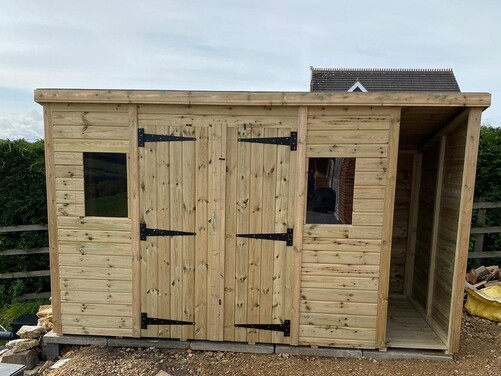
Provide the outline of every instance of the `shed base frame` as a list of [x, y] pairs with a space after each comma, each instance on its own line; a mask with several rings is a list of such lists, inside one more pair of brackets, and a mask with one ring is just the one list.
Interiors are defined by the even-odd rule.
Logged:
[[408, 349], [395, 349], [389, 348], [385, 351], [357, 349], [331, 348], [321, 347], [315, 348], [307, 346], [294, 346], [267, 344], [252, 344], [229, 342], [216, 342], [197, 340], [186, 341], [163, 339], [148, 339], [126, 338], [74, 335], [57, 335], [50, 331], [44, 338], [44, 355], [49, 361], [59, 357], [61, 345], [88, 345], [112, 347], [152, 347], [172, 349], [191, 349], [197, 351], [217, 351], [262, 354], [292, 354], [297, 355], [342, 358], [365, 358], [383, 360], [402, 360], [409, 359], [443, 361], [453, 361], [452, 355], [447, 355], [442, 351], [427, 351]]

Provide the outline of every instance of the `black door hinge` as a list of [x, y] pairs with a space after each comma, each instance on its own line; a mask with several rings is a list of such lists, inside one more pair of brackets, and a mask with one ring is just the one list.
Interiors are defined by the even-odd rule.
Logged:
[[238, 138], [238, 142], [260, 143], [265, 144], [286, 145], [290, 146], [290, 150], [293, 151], [297, 150], [297, 132], [291, 132], [290, 137], [280, 137], [258, 138]]
[[178, 136], [168, 135], [148, 134], [144, 133], [144, 128], [138, 128], [138, 147], [144, 147], [144, 142], [162, 142], [185, 141], [194, 141], [197, 139], [194, 137], [190, 137]]
[[148, 236], [193, 236], [197, 234], [194, 232], [189, 232], [172, 230], [156, 229], [147, 228], [145, 223], [141, 223], [140, 226], [140, 240], [146, 240]]
[[282, 332], [284, 333], [284, 337], [289, 337], [290, 335], [290, 320], [284, 320], [283, 324], [237, 324], [233, 325], [236, 327], [243, 328], [248, 328], [261, 330], [278, 331]]
[[249, 238], [266, 240], [281, 241], [285, 241], [289, 247], [293, 245], [293, 230], [291, 227], [289, 230], [288, 228], [286, 233], [269, 233], [247, 234], [236, 234], [237, 237]]
[[149, 324], [150, 325], [195, 325], [195, 323], [193, 322], [166, 319], [154, 318], [148, 317], [148, 313], [141, 313], [141, 328], [143, 329], [147, 329]]

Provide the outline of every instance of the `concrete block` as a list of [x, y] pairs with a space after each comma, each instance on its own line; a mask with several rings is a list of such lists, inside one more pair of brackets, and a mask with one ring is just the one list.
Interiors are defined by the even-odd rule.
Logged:
[[274, 345], [262, 344], [256, 344], [252, 345], [243, 343], [225, 342], [198, 341], [192, 341], [190, 347], [192, 350], [207, 351], [237, 352], [245, 353], [266, 354], [270, 354], [274, 353]]
[[47, 360], [53, 360], [59, 357], [60, 355], [60, 345], [55, 343], [44, 343], [42, 349], [42, 357]]
[[442, 361], [453, 361], [452, 355], [447, 355], [443, 353], [439, 352], [435, 352], [415, 350], [406, 350], [390, 349], [387, 351], [367, 350], [363, 350], [363, 357], [371, 359], [382, 360], [406, 360], [410, 359], [419, 360]]
[[29, 370], [34, 368], [39, 362], [37, 350], [33, 349], [29, 349], [29, 350], [18, 352], [9, 351], [3, 354], [1, 361], [3, 363], [7, 363], [23, 365]]
[[275, 353], [280, 354], [292, 354], [310, 356], [330, 357], [343, 358], [362, 358], [362, 350], [356, 349], [350, 349], [328, 348], [315, 348], [303, 346], [294, 346], [276, 345], [275, 349]]
[[103, 346], [107, 346], [108, 337], [89, 336], [81, 335], [56, 335], [51, 331], [43, 337], [44, 343], [53, 343], [69, 345], [75, 345], [82, 346], [86, 345]]
[[158, 348], [179, 349], [189, 349], [189, 342], [187, 341], [172, 340], [166, 339], [150, 339], [128, 338], [108, 338], [108, 347], [154, 347]]

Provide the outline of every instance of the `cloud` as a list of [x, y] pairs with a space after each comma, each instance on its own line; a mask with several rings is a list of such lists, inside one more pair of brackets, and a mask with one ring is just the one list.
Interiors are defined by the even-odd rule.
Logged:
[[0, 139], [9, 139], [11, 140], [24, 138], [29, 141], [34, 141], [43, 138], [43, 117], [41, 112], [34, 109], [25, 114], [16, 114], [0, 115]]

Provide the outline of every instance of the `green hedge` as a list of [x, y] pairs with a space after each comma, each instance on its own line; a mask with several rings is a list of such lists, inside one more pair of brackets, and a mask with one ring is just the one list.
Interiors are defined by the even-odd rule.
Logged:
[[[35, 224], [47, 224], [46, 203], [45, 178], [44, 145], [42, 140], [31, 143], [24, 140], [0, 140], [0, 226]], [[31, 278], [0, 280], [0, 305], [15, 301], [23, 294], [50, 291], [49, 277], [40, 278]], [[48, 245], [47, 231], [33, 231], [31, 232], [19, 232], [0, 235], [0, 250], [11, 249], [26, 249], [44, 247]], [[0, 273], [37, 270], [47, 270], [49, 266], [48, 254], [37, 254], [35, 255], [11, 256], [0, 256]]]
[[[475, 190], [475, 201], [481, 201], [496, 202], [501, 202], [501, 127], [496, 128], [489, 126], [482, 126], [481, 130], [478, 161], [477, 166]], [[501, 251], [501, 234], [486, 234], [484, 237], [484, 251]], [[501, 223], [501, 209], [488, 209], [486, 213], [486, 225], [491, 226], [499, 226]], [[501, 262], [501, 259], [490, 261], [496, 263]], [[473, 219], [475, 222], [477, 214], [475, 210]], [[479, 263], [484, 263], [486, 260], [480, 260]]]

